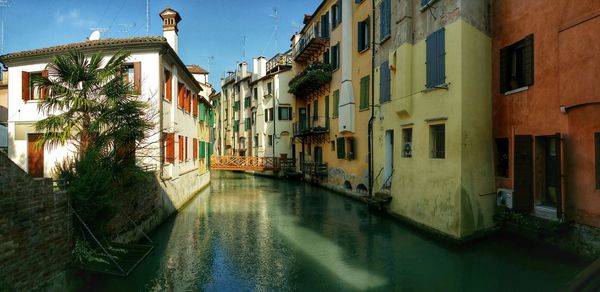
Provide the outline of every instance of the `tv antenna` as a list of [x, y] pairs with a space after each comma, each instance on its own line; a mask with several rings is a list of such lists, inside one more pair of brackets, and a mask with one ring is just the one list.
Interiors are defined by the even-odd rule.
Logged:
[[242, 42], [243, 52], [242, 50], [243, 59], [247, 58], [246, 57], [246, 37], [245, 34], [242, 38]]
[[146, 0], [146, 35], [149, 35], [150, 25], [150, 0]]
[[0, 15], [1, 19], [0, 28], [0, 53], [4, 53], [4, 11], [6, 8], [10, 8], [11, 4], [12, 4], [12, 0], [0, 0]]
[[277, 7], [273, 7], [272, 11], [273, 10], [272, 14], [269, 15], [274, 21], [275, 22], [273, 35], [274, 37], [275, 52], [277, 53], [278, 47], [278, 36], [277, 38], [278, 32], [278, 28], [279, 18], [278, 9]]

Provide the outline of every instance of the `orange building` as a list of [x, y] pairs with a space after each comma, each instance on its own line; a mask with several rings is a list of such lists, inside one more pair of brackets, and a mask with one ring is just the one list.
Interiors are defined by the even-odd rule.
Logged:
[[598, 80], [600, 73], [600, 0], [569, 1], [505, 0], [493, 2], [492, 10], [493, 102], [494, 136], [496, 143], [496, 185], [512, 195], [512, 208], [549, 219], [569, 221], [600, 228], [600, 84]]

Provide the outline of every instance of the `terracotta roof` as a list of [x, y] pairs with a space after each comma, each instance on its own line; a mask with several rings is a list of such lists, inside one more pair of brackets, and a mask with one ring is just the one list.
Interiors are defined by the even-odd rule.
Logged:
[[73, 49], [81, 49], [105, 46], [131, 45], [134, 44], [166, 44], [167, 42], [165, 38], [161, 36], [150, 36], [146, 37], [120, 38], [105, 39], [90, 41], [80, 42], [32, 50], [12, 53], [7, 54], [0, 57], [1, 60], [5, 60], [17, 57], [20, 57], [36, 55], [61, 52]]
[[186, 65], [187, 69], [193, 74], [209, 74], [209, 72], [201, 67], [197, 65], [193, 64], [191, 65]]

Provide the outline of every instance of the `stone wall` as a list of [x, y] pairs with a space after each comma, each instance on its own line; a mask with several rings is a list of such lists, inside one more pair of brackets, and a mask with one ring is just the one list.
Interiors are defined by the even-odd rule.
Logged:
[[51, 179], [33, 179], [16, 165], [4, 154], [0, 153], [0, 290], [31, 290], [42, 286], [59, 276], [70, 261], [73, 242], [72, 231], [72, 216], [68, 206], [68, 198], [65, 193], [54, 193]]

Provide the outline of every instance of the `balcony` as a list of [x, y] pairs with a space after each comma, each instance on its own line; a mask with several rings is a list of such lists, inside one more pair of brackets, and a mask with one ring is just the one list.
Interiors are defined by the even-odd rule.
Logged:
[[313, 117], [309, 117], [311, 121], [306, 121], [303, 123], [294, 123], [293, 126], [294, 133], [294, 137], [297, 141], [301, 143], [322, 144], [329, 142], [329, 126], [327, 121], [325, 117], [319, 117], [319, 121], [325, 122], [324, 123], [320, 123], [316, 121], [313, 121]]
[[328, 165], [327, 163], [317, 162], [307, 161], [301, 163], [301, 169], [302, 173], [307, 174], [313, 176], [327, 176], [328, 174]]
[[311, 29], [306, 32], [303, 35], [300, 39], [294, 46], [292, 49], [292, 55], [295, 61], [301, 63], [306, 63], [310, 61], [315, 61], [326, 51], [329, 46], [329, 37], [324, 37], [314, 30]]
[[269, 74], [274, 73], [291, 68], [292, 66], [292, 56], [288, 53], [284, 53], [286, 54], [278, 54], [271, 59], [266, 63], [266, 73]]
[[306, 69], [293, 78], [289, 83], [289, 92], [295, 95], [296, 97], [305, 98], [309, 97], [313, 93], [321, 91], [324, 85], [329, 84], [332, 78], [332, 67], [328, 64], [312, 64], [304, 68]]

